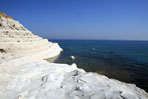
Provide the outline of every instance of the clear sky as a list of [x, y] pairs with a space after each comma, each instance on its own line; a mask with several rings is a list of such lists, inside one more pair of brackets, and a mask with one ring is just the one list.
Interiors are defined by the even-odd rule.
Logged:
[[148, 40], [148, 0], [0, 0], [0, 10], [5, 13], [11, 16], [15, 19], [20, 21], [23, 25], [36, 34], [37, 34], [44, 37], [52, 39], [98, 39], [121, 40]]

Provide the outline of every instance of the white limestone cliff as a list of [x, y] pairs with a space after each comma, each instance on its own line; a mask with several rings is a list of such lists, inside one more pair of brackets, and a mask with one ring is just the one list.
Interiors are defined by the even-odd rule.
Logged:
[[58, 55], [62, 50], [57, 43], [53, 43], [34, 34], [30, 31], [25, 28], [21, 24], [10, 17], [0, 12], [0, 99], [148, 99], [148, 94], [143, 90], [137, 87], [133, 84], [130, 84], [118, 81], [119, 80], [110, 79], [105, 76], [94, 73], [90, 73], [86, 72], [82, 69], [77, 68], [76, 64], [69, 65], [65, 64], [50, 63], [43, 59], [52, 57]]
[[[50, 42], [46, 39], [44, 39], [38, 36], [33, 34], [32, 32], [27, 29], [17, 21], [13, 20], [12, 18], [4, 17], [3, 13], [0, 13], [0, 50], [3, 52], [1, 53], [3, 57], [13, 57], [13, 58], [17, 57], [33, 55], [39, 56], [42, 59], [49, 58], [59, 55], [62, 50], [57, 43], [54, 43]], [[7, 16], [6, 14], [5, 16]]]

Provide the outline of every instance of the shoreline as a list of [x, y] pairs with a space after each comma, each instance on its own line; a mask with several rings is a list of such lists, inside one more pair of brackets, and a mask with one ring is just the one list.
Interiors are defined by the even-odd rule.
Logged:
[[[109, 79], [108, 77], [95, 73], [87, 72], [81, 68], [77, 68], [76, 64], [69, 65], [67, 64], [49, 63], [46, 59], [59, 55], [63, 49], [57, 43], [53, 43], [34, 34], [17, 21], [10, 18], [4, 17], [0, 15], [0, 22], [2, 23], [0, 29], [5, 31], [0, 31], [0, 90], [0, 97], [3, 99], [61, 99], [111, 99], [109, 98], [116, 99], [148, 99], [148, 93], [138, 87], [134, 84], [125, 83], [114, 79]], [[13, 31], [8, 31], [11, 29]], [[8, 15], [3, 14], [6, 16]]]
[[[128, 83], [128, 84], [134, 84], [140, 88], [144, 90], [147, 92], [148, 91], [148, 89], [144, 89], [144, 87], [139, 87], [135, 81], [135, 80], [130, 80], [128, 78], [124, 78], [124, 75], [123, 76], [120, 76], [120, 80], [119, 77], [117, 78], [113, 76], [110, 75], [106, 75], [107, 71], [105, 71], [104, 72], [103, 71], [98, 69], [98, 71], [87, 70], [87, 72], [98, 73], [99, 75], [102, 75], [108, 77], [109, 79], [114, 79], [114, 80], [117, 80], [121, 82]], [[65, 62], [57, 62], [57, 60], [61, 56], [59, 55], [58, 57], [51, 58], [47, 59], [47, 60], [49, 63], [65, 64]], [[114, 67], [114, 69], [111, 68], [111, 71], [115, 69], [115, 70], [118, 70], [119, 69], [120, 70], [120, 67], [118, 67], [118, 69], [117, 69], [117, 67]], [[83, 69], [83, 66], [80, 66], [78, 65], [78, 67]], [[117, 71], [114, 71], [115, 74], [118, 74], [116, 73]], [[70, 63], [68, 65], [74, 64], [72, 63], [70, 64]], [[134, 78], [131, 78], [129, 77], [130, 79], [134, 79]], [[128, 73], [126, 70], [125, 73], [127, 72]], [[67, 64], [67, 63], [66, 63]], [[122, 69], [121, 70], [122, 70]], [[128, 74], [127, 74], [128, 75]], [[126, 80], [127, 79], [127, 80]]]
[[[143, 47], [141, 46], [140, 49], [142, 49], [144, 54], [141, 53], [141, 57], [134, 57], [141, 60], [138, 61], [133, 59], [133, 58], [122, 56], [122, 51], [120, 56], [115, 49], [122, 50], [122, 48], [119, 49], [120, 45], [119, 47], [116, 42], [110, 43], [108, 44], [114, 44], [113, 46], [117, 45], [116, 46], [118, 47], [111, 51], [113, 51], [113, 53], [110, 53], [111, 48], [110, 48], [107, 46], [104, 47], [107, 49], [109, 49], [104, 51], [103, 48], [101, 51], [101, 47], [97, 48], [98, 45], [103, 43], [99, 43], [101, 41], [89, 42], [91, 41], [71, 41], [67, 42], [62, 40], [58, 40], [58, 42], [64, 50], [60, 56], [55, 62], [58, 63], [63, 63], [72, 64], [73, 62], [77, 64], [79, 68], [82, 68], [88, 72], [98, 72], [102, 74], [107, 76], [107, 77], [119, 80], [123, 82], [129, 83], [133, 83], [137, 85], [139, 87], [143, 89], [148, 92], [148, 89], [147, 84], [148, 78], [144, 76], [147, 75], [146, 68], [147, 70], [147, 63], [145, 63], [143, 62], [142, 55], [147, 55], [145, 52], [145, 50], [146, 48], [143, 49]], [[124, 50], [126, 53], [123, 54], [136, 55], [135, 53], [137, 53], [135, 49], [139, 48], [137, 47], [139, 44], [141, 45], [144, 43], [134, 43], [135, 47], [136, 48], [128, 48], [128, 46], [126, 42], [122, 42], [123, 45], [127, 45], [124, 49]], [[74, 60], [72, 60], [68, 57], [72, 56], [70, 55], [74, 55], [76, 59]], [[93, 47], [89, 47], [89, 45], [93, 45]], [[83, 44], [83, 46], [79, 46], [82, 44]], [[135, 51], [131, 53], [132, 50], [133, 51], [133, 50]], [[91, 49], [94, 48], [95, 48], [95, 50]], [[128, 50], [131, 52], [127, 52]], [[99, 42], [98, 43], [94, 43], [97, 42]]]

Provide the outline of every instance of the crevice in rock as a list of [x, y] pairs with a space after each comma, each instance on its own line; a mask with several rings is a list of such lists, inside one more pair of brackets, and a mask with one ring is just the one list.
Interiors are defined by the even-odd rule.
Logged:
[[2, 53], [6, 53], [7, 52], [3, 49], [0, 49], [1, 54]]
[[123, 99], [129, 99], [121, 95], [122, 93], [123, 92], [119, 92], [120, 97]]
[[47, 82], [48, 79], [47, 76], [45, 76], [40, 79], [44, 82]]

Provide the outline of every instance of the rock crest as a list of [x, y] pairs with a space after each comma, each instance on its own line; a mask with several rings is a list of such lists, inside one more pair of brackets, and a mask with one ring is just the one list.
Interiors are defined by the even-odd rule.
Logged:
[[12, 17], [5, 14], [6, 13], [0, 12], [0, 17], [3, 17], [12, 19]]

